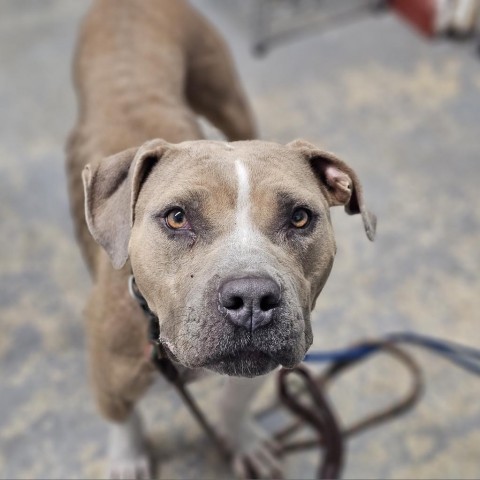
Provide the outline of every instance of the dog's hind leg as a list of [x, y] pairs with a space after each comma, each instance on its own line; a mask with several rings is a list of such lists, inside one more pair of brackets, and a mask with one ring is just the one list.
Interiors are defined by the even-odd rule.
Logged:
[[218, 128], [232, 141], [253, 139], [257, 137], [257, 132], [249, 104], [244, 92], [229, 51], [224, 41], [211, 25], [203, 18], [198, 16], [189, 50], [187, 80], [187, 98], [192, 108], [199, 114], [207, 118], [214, 126]]

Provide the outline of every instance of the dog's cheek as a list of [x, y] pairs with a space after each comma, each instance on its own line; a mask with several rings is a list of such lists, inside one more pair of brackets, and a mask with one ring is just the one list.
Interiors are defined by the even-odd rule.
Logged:
[[307, 287], [309, 298], [308, 302], [301, 301], [302, 306], [308, 305], [309, 309], [313, 310], [317, 298], [323, 289], [330, 275], [333, 265], [336, 251], [336, 247], [332, 229], [330, 223], [326, 228], [322, 230], [322, 235], [318, 234], [311, 238], [308, 247], [303, 253], [301, 260], [302, 268], [302, 277], [308, 285]]
[[321, 227], [318, 227], [314, 235], [309, 238], [302, 251], [300, 261], [302, 265], [305, 278], [314, 283], [317, 276], [323, 277], [325, 272], [329, 273], [331, 268], [331, 264], [335, 255], [336, 247], [332, 226], [328, 221], [323, 221]]

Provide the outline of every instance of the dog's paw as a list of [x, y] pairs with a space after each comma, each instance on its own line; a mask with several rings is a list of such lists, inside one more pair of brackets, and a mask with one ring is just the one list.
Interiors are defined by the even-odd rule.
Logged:
[[150, 459], [147, 455], [141, 455], [130, 458], [125, 458], [121, 460], [110, 461], [110, 464], [108, 468], [108, 478], [118, 480], [122, 479], [129, 480], [151, 480], [153, 477], [153, 471]]
[[144, 436], [140, 415], [134, 410], [128, 419], [121, 423], [115, 423], [110, 425], [109, 457], [107, 476], [112, 479], [153, 479], [153, 470], [154, 472], [150, 446]]
[[242, 479], [278, 479], [283, 478], [283, 472], [280, 454], [281, 450], [279, 445], [253, 424], [248, 424], [241, 429], [242, 431], [240, 436], [236, 438], [232, 463], [233, 471], [237, 478]]
[[278, 455], [278, 446], [267, 440], [258, 444], [248, 451], [243, 453], [235, 454], [233, 460], [233, 470], [236, 477], [240, 479], [279, 479], [283, 478], [283, 473], [281, 462]]

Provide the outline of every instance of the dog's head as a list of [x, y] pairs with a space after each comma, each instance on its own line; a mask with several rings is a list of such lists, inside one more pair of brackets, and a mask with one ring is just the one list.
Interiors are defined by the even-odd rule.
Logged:
[[94, 238], [105, 249], [115, 268], [121, 268], [129, 258], [139, 288], [160, 321], [161, 339], [176, 359], [187, 367], [204, 367], [230, 375], [253, 376], [265, 373], [279, 365], [291, 367], [301, 361], [312, 342], [310, 313], [331, 271], [336, 249], [329, 211], [331, 206], [344, 205], [348, 213], [362, 215], [367, 236], [372, 240], [375, 232], [375, 217], [365, 209], [361, 186], [354, 171], [335, 156], [304, 141], [297, 141], [285, 146], [261, 141], [227, 143], [208, 141], [193, 141], [174, 145], [156, 139], [137, 149], [128, 150], [86, 167], [83, 176], [85, 188], [87, 223]]

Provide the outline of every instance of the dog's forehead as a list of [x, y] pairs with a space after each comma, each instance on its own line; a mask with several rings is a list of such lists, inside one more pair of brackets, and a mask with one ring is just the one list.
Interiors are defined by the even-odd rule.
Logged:
[[271, 142], [259, 141], [249, 141], [227, 142], [201, 140], [185, 142], [172, 146], [171, 153], [178, 160], [188, 161], [193, 161], [197, 164], [200, 162], [212, 164], [219, 163], [219, 167], [227, 165], [233, 161], [238, 160], [245, 162], [250, 162], [273, 165], [279, 163], [298, 163], [298, 153], [295, 151], [283, 145]]
[[252, 187], [258, 184], [268, 188], [268, 184], [280, 182], [286, 189], [291, 188], [296, 190], [316, 186], [316, 181], [308, 164], [296, 150], [277, 143], [261, 141], [220, 142], [216, 141], [192, 141], [175, 145], [168, 155], [168, 166], [177, 172], [176, 178], [179, 182], [184, 179], [191, 184], [199, 184], [219, 183], [237, 190], [240, 185], [239, 176], [243, 178], [248, 177], [249, 183]]

